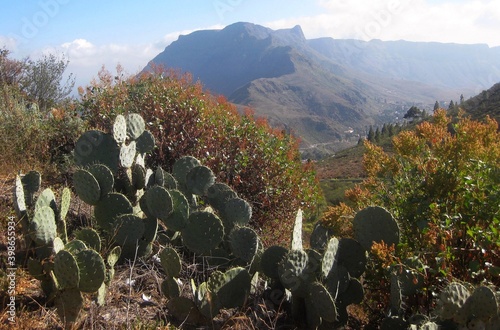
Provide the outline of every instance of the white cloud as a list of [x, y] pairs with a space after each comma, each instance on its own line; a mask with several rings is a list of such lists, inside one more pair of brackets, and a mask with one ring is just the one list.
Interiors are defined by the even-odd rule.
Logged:
[[6, 36], [0, 35], [0, 49], [5, 48], [12, 52], [15, 52], [17, 48], [18, 44], [17, 40], [15, 38]]
[[323, 14], [309, 17], [300, 17], [274, 21], [266, 23], [271, 28], [288, 28], [297, 24], [301, 25], [307, 38], [313, 38], [330, 36], [338, 39], [349, 38], [365, 40], [377, 39], [388, 40], [430, 41], [464, 43], [487, 43], [491, 46], [500, 46], [500, 39], [497, 34], [500, 29], [500, 0], [481, 0], [457, 2], [449, 0], [432, 3], [428, 0], [374, 0], [369, 2], [360, 0], [318, 0], [318, 4], [326, 10]]

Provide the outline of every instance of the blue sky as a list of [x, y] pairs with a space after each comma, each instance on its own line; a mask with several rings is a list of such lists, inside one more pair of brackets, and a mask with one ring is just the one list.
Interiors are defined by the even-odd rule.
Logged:
[[2, 1], [2, 10], [0, 14], [0, 48], [5, 47], [12, 51], [13, 56], [20, 58], [28, 56], [35, 58], [47, 52], [63, 53], [71, 61], [67, 70], [77, 75], [77, 85], [85, 85], [95, 76], [102, 65], [112, 70], [119, 62], [131, 75], [140, 70], [156, 55], [181, 34], [187, 34], [198, 29], [220, 29], [239, 20], [263, 25], [275, 29], [292, 27], [300, 24], [307, 38], [325, 37], [342, 38], [423, 41], [466, 43], [486, 43], [491, 47], [500, 46], [500, 0], [474, 0], [470, 1], [442, 0], [235, 0], [161, 0], [154, 1], [104, 0], [24, 0], [20, 1]]

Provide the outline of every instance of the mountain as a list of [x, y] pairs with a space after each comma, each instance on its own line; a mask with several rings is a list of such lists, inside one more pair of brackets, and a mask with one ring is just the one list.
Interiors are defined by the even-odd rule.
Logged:
[[168, 46], [149, 63], [145, 70], [154, 65], [162, 65], [191, 73], [195, 79], [199, 79], [210, 92], [224, 95], [234, 104], [253, 107], [258, 115], [268, 116], [270, 122], [290, 130], [302, 138], [303, 147], [331, 145], [335, 146], [356, 143], [358, 134], [364, 134], [368, 126], [393, 120], [412, 105], [431, 108], [435, 101], [457, 99], [460, 94], [471, 94], [482, 82], [490, 80], [500, 81], [500, 64], [500, 47], [490, 48], [484, 45], [465, 45], [430, 43], [395, 42], [344, 40], [325, 38], [307, 40], [299, 25], [290, 29], [274, 30], [250, 23], [236, 23], [219, 30], [202, 30], [183, 36]]

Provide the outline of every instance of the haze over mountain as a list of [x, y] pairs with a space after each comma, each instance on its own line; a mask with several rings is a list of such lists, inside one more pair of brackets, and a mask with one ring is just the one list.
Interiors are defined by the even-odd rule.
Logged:
[[461, 94], [468, 96], [474, 95], [500, 81], [500, 47], [490, 48], [486, 45], [470, 45], [374, 40], [369, 42], [324, 38], [307, 40], [299, 25], [290, 29], [274, 30], [250, 23], [235, 23], [221, 30], [201, 30], [182, 37], [168, 46], [147, 65], [146, 70], [154, 64], [189, 72], [213, 93], [225, 95], [229, 101], [254, 108], [257, 114], [267, 116], [272, 124], [284, 126], [302, 138], [304, 147], [327, 143], [365, 132], [366, 126], [396, 119], [397, 111], [404, 113], [412, 104], [431, 108], [436, 100], [457, 100]]

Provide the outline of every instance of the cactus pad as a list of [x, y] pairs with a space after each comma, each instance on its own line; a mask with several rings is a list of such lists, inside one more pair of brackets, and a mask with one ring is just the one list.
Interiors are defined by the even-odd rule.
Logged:
[[93, 175], [99, 184], [101, 192], [101, 198], [106, 195], [113, 191], [114, 183], [114, 178], [113, 174], [110, 169], [106, 166], [101, 164], [94, 164], [89, 166], [87, 170]]
[[366, 251], [356, 240], [348, 238], [341, 238], [339, 241], [338, 253], [337, 254], [338, 258], [338, 262], [343, 265], [348, 269], [350, 276], [358, 278], [364, 273], [366, 266], [367, 260]]
[[262, 271], [265, 275], [273, 279], [278, 279], [279, 277], [278, 266], [286, 256], [288, 252], [286, 248], [279, 246], [271, 246], [265, 250], [261, 257], [260, 264]]
[[259, 245], [259, 238], [256, 232], [252, 229], [248, 227], [236, 227], [230, 232], [229, 236], [229, 240], [231, 251], [233, 255], [247, 263], [251, 263], [257, 253]]
[[46, 246], [52, 243], [52, 242], [57, 235], [57, 229], [55, 219], [55, 215], [53, 209], [49, 206], [42, 206], [36, 209], [33, 219], [30, 224], [30, 232], [32, 238], [38, 246]]
[[188, 219], [189, 215], [189, 204], [186, 198], [180, 191], [176, 190], [170, 190], [169, 192], [172, 199], [173, 205], [173, 210], [166, 219], [163, 220], [164, 224], [171, 230], [175, 231], [179, 231], [183, 229], [187, 224]]
[[131, 141], [128, 145], [123, 144], [120, 149], [119, 157], [120, 163], [121, 166], [125, 168], [129, 168], [132, 166], [135, 159], [136, 151], [136, 145], [135, 141]]
[[75, 232], [75, 238], [80, 240], [84, 242], [85, 243], [87, 247], [91, 248], [98, 252], [100, 251], [101, 247], [101, 240], [99, 235], [95, 229], [91, 228], [83, 228]]
[[26, 174], [21, 179], [24, 192], [25, 192], [25, 200], [26, 204], [30, 206], [33, 205], [33, 198], [35, 193], [40, 189], [41, 183], [41, 175], [39, 172], [35, 171], [31, 171]]
[[55, 302], [56, 312], [66, 328], [70, 329], [77, 320], [84, 303], [83, 297], [81, 293], [78, 289], [73, 288], [61, 291], [56, 297]]
[[35, 205], [35, 213], [38, 208], [45, 206], [49, 206], [53, 209], [55, 213], [57, 213], [57, 209], [56, 200], [54, 193], [50, 188], [45, 188], [38, 197], [36, 202]]
[[136, 140], [136, 145], [137, 151], [139, 154], [143, 154], [147, 153], [152, 152], [155, 146], [155, 139], [153, 135], [150, 131], [145, 130]]
[[317, 222], [311, 234], [310, 239], [310, 246], [315, 250], [322, 253], [325, 249], [330, 239], [334, 234], [332, 230], [323, 226], [321, 222]]
[[177, 252], [173, 247], [167, 247], [161, 251], [159, 255], [162, 266], [166, 274], [170, 277], [178, 277], [180, 273], [182, 266], [181, 260]]
[[318, 282], [314, 282], [310, 287], [309, 291], [309, 295], [312, 306], [315, 310], [318, 315], [324, 320], [328, 322], [332, 322], [336, 321], [337, 317], [337, 312], [334, 300], [326, 288], [322, 284]]
[[217, 216], [209, 212], [199, 211], [190, 214], [187, 225], [182, 229], [181, 233], [184, 243], [189, 250], [199, 254], [204, 254], [214, 249], [222, 242], [224, 235], [224, 228], [222, 222]]
[[113, 227], [114, 219], [118, 216], [124, 214], [130, 214], [133, 212], [133, 208], [130, 202], [123, 194], [117, 193], [110, 193], [102, 198], [99, 202], [95, 207], [94, 211], [94, 215], [96, 219], [97, 225], [104, 230], [107, 231], [111, 230]]
[[279, 264], [278, 269], [280, 280], [284, 287], [288, 289], [293, 292], [297, 292], [298, 290], [303, 288], [303, 281], [307, 279], [308, 253], [303, 250], [291, 250]]
[[224, 222], [225, 228], [231, 230], [235, 226], [243, 226], [248, 225], [252, 215], [252, 209], [249, 203], [243, 199], [237, 197], [228, 200], [225, 203], [223, 215], [222, 217]]
[[237, 194], [226, 184], [217, 182], [208, 188], [207, 193], [207, 197], [209, 202], [211, 206], [221, 214], [225, 211], [226, 203], [229, 200], [237, 197]]
[[151, 215], [162, 220], [167, 219], [170, 214], [173, 210], [173, 203], [172, 198], [169, 192], [164, 187], [158, 186], [154, 186], [145, 192], [144, 196], [146, 200], [147, 209]]
[[302, 237], [302, 233], [303, 213], [301, 209], [299, 209], [296, 215], [292, 236], [291, 249], [294, 250], [299, 250], [303, 249]]
[[365, 250], [370, 251], [373, 242], [378, 242], [384, 241], [389, 246], [393, 244], [397, 245], [399, 242], [400, 233], [398, 225], [392, 215], [385, 209], [377, 206], [376, 206], [374, 207], [368, 207], [358, 212], [353, 219], [353, 227], [355, 239], [362, 245]]
[[78, 265], [79, 271], [80, 279], [78, 287], [80, 291], [85, 292], [96, 292], [101, 286], [105, 279], [105, 265], [103, 260], [101, 256], [95, 251], [90, 249], [78, 252], [75, 256]]
[[101, 195], [101, 191], [100, 186], [96, 178], [88, 171], [80, 169], [74, 173], [73, 178], [73, 184], [76, 192], [80, 199], [86, 203], [91, 205], [95, 205], [99, 202]]
[[160, 167], [158, 167], [155, 172], [155, 176], [154, 176], [156, 184], [165, 188], [169, 190], [172, 189], [177, 189], [177, 183], [174, 177], [169, 173], [164, 170]]
[[200, 166], [195, 167], [188, 172], [186, 176], [186, 186], [189, 192], [196, 195], [202, 196], [206, 195], [209, 187], [215, 183], [215, 176], [211, 169], [206, 166]]
[[227, 308], [242, 307], [250, 291], [251, 277], [247, 270], [241, 267], [237, 267], [228, 270], [224, 273], [217, 271], [211, 275], [207, 283], [208, 288], [211, 293], [216, 295], [220, 302], [223, 308]]
[[84, 250], [88, 249], [84, 242], [81, 241], [77, 239], [74, 239], [66, 244], [64, 247], [65, 250], [75, 255], [79, 252]]
[[112, 172], [117, 172], [120, 149], [112, 135], [104, 133], [103, 131], [91, 130], [82, 134], [75, 144], [75, 152], [74, 150], [75, 161], [77, 165], [83, 167], [98, 163], [106, 165]]
[[184, 156], [176, 161], [173, 166], [172, 173], [172, 174], [181, 187], [185, 187], [186, 183], [186, 177], [189, 171], [195, 167], [200, 165], [200, 161], [195, 158], [190, 156]]
[[466, 287], [459, 283], [453, 283], [449, 284], [441, 291], [438, 302], [437, 306], [438, 306], [437, 310], [442, 320], [452, 319], [457, 313], [466, 301], [470, 294]]
[[339, 246], [339, 241], [336, 237], [332, 237], [328, 242], [327, 246], [324, 253], [322, 261], [322, 273], [325, 278], [329, 275], [332, 269], [337, 262], [337, 257]]
[[80, 279], [79, 270], [78, 265], [76, 260], [70, 252], [62, 250], [55, 255], [54, 260], [54, 274], [57, 280], [60, 289], [74, 288], [78, 287]]
[[113, 136], [115, 140], [118, 144], [120, 144], [124, 143], [127, 137], [127, 124], [126, 120], [124, 116], [119, 114], [120, 115], [117, 115], [114, 122], [112, 132], [113, 130]]
[[132, 214], [124, 214], [117, 217], [115, 221], [115, 234], [114, 238], [115, 242], [123, 247], [125, 245], [131, 245], [135, 248], [136, 245], [142, 237], [144, 233], [145, 229], [144, 223], [142, 219]]
[[132, 113], [128, 115], [126, 119], [127, 123], [127, 134], [130, 138], [130, 139], [134, 140], [140, 137], [143, 133], [145, 129], [145, 124], [144, 120], [141, 116], [141, 115], [134, 113]]
[[170, 277], [168, 277], [162, 282], [161, 287], [161, 291], [166, 297], [170, 299], [172, 298], [179, 297], [180, 295], [180, 290], [179, 285], [176, 280], [177, 279]]
[[112, 269], [119, 259], [121, 254], [121, 247], [119, 246], [115, 246], [109, 253], [107, 259], [107, 263]]

